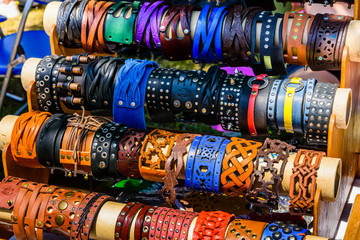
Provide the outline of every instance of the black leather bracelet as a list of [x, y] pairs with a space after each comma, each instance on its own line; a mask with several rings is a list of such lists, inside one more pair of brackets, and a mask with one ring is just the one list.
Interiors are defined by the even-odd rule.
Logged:
[[309, 145], [327, 145], [330, 118], [332, 111], [333, 102], [336, 90], [339, 86], [336, 84], [331, 84], [320, 82], [318, 82], [315, 87], [311, 103], [309, 117], [307, 125], [307, 141]]
[[248, 85], [248, 83], [252, 77], [247, 76], [241, 88], [240, 100], [239, 107], [239, 116], [242, 116], [239, 118], [240, 130], [241, 134], [244, 136], [249, 136], [250, 134], [247, 118], [249, 101], [250, 100], [251, 90], [252, 90]]
[[62, 57], [55, 65], [52, 71], [52, 85], [53, 101], [55, 112], [62, 113], [63, 113], [63, 110], [61, 109], [60, 100], [59, 89], [57, 85], [58, 81], [58, 76], [60, 72], [60, 68], [65, 60], [65, 57]]
[[36, 150], [37, 156], [39, 163], [43, 165], [44, 167], [48, 167], [52, 169], [64, 169], [60, 161], [60, 150], [62, 142], [63, 137], [66, 130], [67, 120], [72, 115], [58, 114], [54, 114], [48, 119], [40, 129], [38, 137], [36, 141]]
[[[117, 157], [118, 145], [118, 141], [127, 130], [127, 128], [125, 125], [116, 123], [103, 123], [100, 128], [96, 131], [94, 139], [92, 143], [91, 156], [91, 169], [93, 177], [98, 180], [109, 180], [118, 179], [117, 165], [118, 155]], [[113, 159], [111, 154], [114, 154]]]
[[265, 135], [268, 133], [267, 128], [267, 111], [269, 100], [270, 91], [271, 91], [274, 80], [275, 79], [269, 78], [267, 78], [268, 84], [262, 89], [258, 91], [258, 94], [256, 98], [255, 105], [254, 117], [256, 130], [258, 136]]
[[280, 80], [275, 80], [271, 85], [271, 90], [269, 94], [268, 104], [267, 109], [267, 119], [270, 125], [270, 128], [274, 130], [278, 130], [278, 127], [276, 119], [276, 108], [277, 98], [282, 81]]

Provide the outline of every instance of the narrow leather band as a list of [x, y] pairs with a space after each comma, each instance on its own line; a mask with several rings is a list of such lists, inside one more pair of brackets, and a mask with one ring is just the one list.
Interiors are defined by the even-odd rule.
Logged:
[[22, 114], [16, 121], [11, 135], [11, 150], [14, 160], [18, 165], [26, 167], [35, 168], [43, 168], [43, 166], [38, 162], [36, 152], [36, 142], [40, 129], [44, 123], [48, 120], [51, 115], [50, 113], [46, 112], [34, 111]]
[[[277, 209], [278, 207], [280, 185], [282, 180], [285, 166], [291, 150], [295, 149], [295, 147], [276, 139], [271, 141], [268, 137], [265, 141], [263, 146], [259, 149], [256, 157], [255, 168], [253, 173], [251, 176], [250, 186], [249, 187], [246, 196], [246, 201], [256, 206], [261, 207]], [[265, 173], [271, 174], [272, 176], [270, 181], [267, 181], [264, 179]], [[279, 170], [273, 165], [276, 163], [281, 164]], [[260, 166], [260, 159], [265, 162]], [[261, 183], [258, 187], [254, 183]], [[269, 187], [269, 186], [271, 185], [271, 191]]]
[[269, 224], [265, 229], [262, 235], [261, 240], [276, 239], [276, 238], [280, 239], [281, 238], [286, 239], [303, 240], [305, 239], [307, 234], [309, 234], [309, 231], [298, 226], [293, 224], [285, 224], [284, 222], [280, 221], [276, 221], [276, 222]]
[[[152, 209], [150, 205], [146, 205], [142, 208], [141, 208], [136, 218], [135, 223], [134, 238], [137, 239], [142, 239], [141, 236], [143, 230], [143, 226], [145, 219], [145, 217], [148, 211], [154, 211], [153, 208]], [[150, 210], [151, 209], [153, 210]], [[150, 218], [151, 220], [151, 217]]]
[[149, 235], [148, 233], [149, 240], [153, 240], [156, 239], [156, 231], [161, 231], [162, 220], [160, 223], [158, 222], [159, 218], [164, 220], [165, 214], [163, 214], [169, 210], [168, 208], [160, 207], [154, 211], [154, 212], [151, 217], [151, 221], [149, 227]]
[[270, 126], [270, 128], [276, 130], [278, 129], [277, 122], [276, 110], [277, 98], [279, 90], [281, 86], [282, 81], [280, 80], [275, 80], [272, 85], [271, 90], [269, 96], [268, 104], [267, 109], [267, 118], [269, 122]]
[[126, 204], [125, 206], [120, 213], [117, 219], [115, 227], [115, 240], [126, 239], [128, 239], [129, 235], [129, 232], [131, 224], [136, 214], [144, 205], [145, 204], [129, 202], [131, 203]]
[[232, 221], [231, 221], [228, 228], [225, 239], [230, 240], [235, 240], [239, 239], [246, 240], [261, 240], [262, 235], [265, 229], [268, 224], [264, 222], [260, 222], [243, 219], [236, 219]]
[[[326, 154], [323, 152], [313, 151], [300, 149], [297, 153], [295, 158], [294, 165], [292, 170], [293, 174], [291, 174], [290, 183], [289, 195], [291, 199], [289, 208], [292, 215], [311, 215], [313, 212], [315, 194], [317, 186], [316, 179], [317, 175], [317, 171], [320, 165], [322, 157]], [[311, 188], [309, 192], [309, 190], [311, 184]]]
[[154, 214], [157, 208], [158, 207], [150, 207], [148, 211], [147, 211], [145, 215], [144, 220], [142, 223], [141, 228], [141, 239], [149, 239], [150, 231], [150, 226], [152, 222], [153, 218], [153, 214]]
[[221, 188], [222, 193], [226, 194], [230, 196], [238, 196], [245, 193], [250, 184], [250, 179], [253, 172], [253, 162], [257, 155], [258, 149], [263, 145], [259, 142], [249, 141], [244, 139], [232, 137], [230, 143], [226, 147], [226, 153], [222, 163], [221, 182], [222, 187]]
[[208, 212], [202, 211], [198, 216], [193, 233], [193, 239], [225, 239], [226, 230], [228, 226], [229, 222], [235, 219], [235, 215], [220, 211]]
[[156, 129], [147, 135], [144, 141], [140, 152], [139, 167], [141, 176], [145, 179], [152, 181], [161, 181], [166, 176], [164, 167], [167, 160], [170, 156], [172, 149], [179, 135], [174, 133], [162, 130]]
[[304, 105], [303, 120], [303, 124], [304, 132], [307, 133], [307, 125], [309, 117], [310, 111], [311, 102], [317, 80], [313, 78], [307, 80], [307, 84], [305, 94]]

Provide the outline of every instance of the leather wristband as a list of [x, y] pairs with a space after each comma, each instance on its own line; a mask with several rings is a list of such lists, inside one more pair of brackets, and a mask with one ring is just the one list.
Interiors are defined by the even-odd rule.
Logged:
[[230, 143], [226, 147], [226, 153], [224, 158], [222, 162], [221, 183], [222, 187], [221, 188], [222, 193], [231, 196], [238, 196], [245, 193], [250, 184], [250, 179], [254, 169], [253, 163], [257, 155], [258, 150], [261, 146], [261, 143], [247, 140], [239, 138], [232, 137]]
[[317, 84], [317, 80], [313, 78], [307, 80], [307, 84], [305, 92], [304, 106], [303, 119], [303, 124], [304, 132], [307, 133], [307, 125], [309, 117], [312, 97], [314, 93], [315, 85]]
[[248, 82], [251, 81], [252, 77], [247, 77], [244, 81], [244, 82], [241, 88], [240, 98], [239, 105], [239, 116], [247, 116], [245, 117], [240, 117], [239, 120], [239, 125], [242, 136], [248, 136], [250, 135], [248, 123], [248, 117], [247, 119], [248, 112], [248, 108], [251, 94], [252, 90], [249, 86]]
[[[256, 158], [255, 167], [253, 174], [251, 176], [250, 185], [247, 192], [246, 197], [246, 201], [259, 207], [277, 209], [278, 207], [280, 185], [282, 180], [285, 166], [291, 150], [295, 149], [295, 147], [288, 144], [279, 140], [271, 140], [267, 138], [262, 147], [258, 151]], [[266, 173], [271, 174], [272, 176], [270, 181], [266, 181], [264, 177]], [[280, 164], [279, 171], [274, 165], [275, 163]], [[260, 166], [260, 159], [265, 162]], [[260, 186], [256, 186], [255, 183], [261, 183]], [[269, 187], [271, 184], [271, 188]]]
[[[144, 207], [140, 209], [138, 214], [135, 220], [135, 224], [134, 237], [136, 239], [142, 239], [141, 237], [143, 225], [145, 220], [146, 213], [151, 209], [154, 209], [149, 205], [144, 205]], [[151, 219], [151, 216], [150, 219], [148, 218], [149, 222]], [[155, 210], [150, 210], [153, 211]]]
[[207, 212], [203, 211], [198, 215], [193, 233], [193, 239], [208, 239], [206, 240], [215, 239], [225, 239], [226, 230], [228, 226], [229, 222], [235, 219], [235, 215], [220, 211]]
[[315, 87], [310, 107], [310, 112], [309, 119], [307, 125], [307, 140], [308, 144], [315, 145], [326, 145], [327, 143], [330, 117], [332, 112], [332, 107], [335, 94], [338, 85], [318, 82]]
[[[151, 222], [149, 228], [149, 240], [153, 240], [156, 239], [156, 231], [160, 232], [161, 230], [163, 220], [165, 217], [165, 213], [169, 210], [168, 208], [160, 207], [156, 209], [152, 215], [151, 220]], [[158, 238], [160, 238], [159, 236]]]
[[138, 178], [140, 177], [139, 164], [138, 164], [140, 157], [140, 152], [144, 138], [145, 138], [146, 132], [147, 131], [143, 130], [129, 128], [128, 130], [122, 137], [119, 141], [119, 146], [117, 166], [118, 171], [120, 175], [127, 177]]
[[276, 222], [269, 224], [265, 229], [262, 235], [261, 240], [266, 240], [279, 239], [283, 238], [284, 239], [305, 240], [307, 234], [309, 234], [309, 231], [298, 226], [294, 224], [285, 224], [284, 222], [280, 221], [276, 221]]
[[267, 119], [270, 125], [270, 128], [276, 130], [278, 130], [277, 120], [276, 111], [277, 98], [282, 84], [282, 80], [275, 80], [272, 85], [268, 100], [267, 111]]
[[244, 219], [236, 219], [232, 221], [231, 221], [228, 228], [225, 239], [230, 240], [242, 239], [243, 240], [261, 240], [262, 235], [268, 223], [262, 222], [253, 221]]
[[144, 205], [140, 203], [135, 203], [131, 202], [125, 205], [125, 206], [120, 213], [117, 219], [115, 229], [115, 240], [126, 239], [128, 239], [131, 224], [136, 214]]
[[[292, 170], [293, 174], [291, 176], [290, 180], [290, 184], [289, 195], [291, 199], [289, 209], [291, 214], [296, 215], [311, 215], [313, 212], [315, 193], [317, 186], [316, 179], [317, 175], [317, 171], [320, 165], [322, 157], [325, 156], [325, 152], [320, 152], [300, 149], [297, 153], [295, 158], [294, 165]], [[309, 190], [311, 184], [311, 188], [309, 192]]]
[[26, 180], [20, 178], [9, 176], [3, 179], [0, 184], [0, 193], [1, 191], [0, 198], [0, 208], [3, 209], [10, 210], [14, 207], [15, 201], [22, 185]]
[[158, 207], [150, 207], [148, 211], [146, 213], [140, 228], [141, 238], [139, 239], [149, 239], [150, 235], [150, 226], [152, 222], [153, 218], [153, 215], [157, 208]]
[[163, 177], [165, 177], [165, 164], [167, 160], [170, 156], [172, 149], [179, 135], [174, 133], [162, 130], [156, 129], [147, 135], [143, 143], [140, 153], [139, 165], [140, 173], [143, 178], [147, 180], [154, 181], [162, 181]]
[[11, 138], [11, 151], [15, 162], [19, 165], [24, 167], [37, 168], [44, 168], [38, 161], [36, 153], [36, 142], [40, 129], [44, 123], [48, 120], [51, 115], [50, 113], [46, 112], [33, 111], [22, 114], [16, 121], [12, 131]]

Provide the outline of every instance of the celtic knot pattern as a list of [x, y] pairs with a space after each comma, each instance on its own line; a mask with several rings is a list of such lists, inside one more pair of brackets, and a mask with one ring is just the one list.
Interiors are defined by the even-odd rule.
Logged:
[[[255, 168], [250, 181], [250, 185], [247, 192], [246, 197], [247, 202], [259, 207], [278, 209], [279, 194], [279, 190], [280, 186], [283, 176], [285, 166], [290, 153], [295, 147], [277, 139], [273, 140], [267, 138], [265, 141], [263, 146], [259, 149], [258, 154], [256, 158]], [[270, 181], [266, 181], [264, 178], [266, 173], [271, 175]], [[274, 167], [274, 163], [281, 167], [278, 168]], [[260, 158], [264, 163], [260, 166]], [[257, 187], [259, 183], [261, 187]]]
[[[321, 160], [325, 153], [316, 151], [308, 150], [304, 150], [302, 149], [298, 151], [294, 162], [293, 173], [290, 180], [290, 186], [289, 195], [291, 199], [290, 204], [290, 210], [291, 214], [296, 215], [308, 215], [313, 213], [314, 201], [315, 193], [317, 184], [316, 183], [317, 169], [318, 171], [321, 161]], [[309, 188], [311, 183], [311, 190]]]
[[163, 177], [165, 177], [165, 165], [166, 161], [170, 156], [172, 149], [179, 134], [174, 133], [158, 129], [155, 129], [145, 138], [140, 154], [139, 166], [141, 175], [144, 179], [152, 181], [162, 181]]
[[227, 145], [226, 150], [225, 158], [223, 160], [222, 166], [223, 170], [221, 176], [222, 192], [226, 194], [231, 196], [238, 195], [245, 193], [250, 184], [250, 178], [253, 171], [253, 162], [256, 157], [258, 152], [258, 148], [262, 145], [260, 142], [249, 141], [244, 139], [232, 137], [231, 142]]

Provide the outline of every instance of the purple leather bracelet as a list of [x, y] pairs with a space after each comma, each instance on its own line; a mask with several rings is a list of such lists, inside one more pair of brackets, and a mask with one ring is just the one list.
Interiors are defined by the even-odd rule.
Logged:
[[[153, 13], [150, 18], [150, 28], [148, 23], [147, 28], [147, 32], [151, 30], [151, 34], [156, 48], [160, 48], [161, 50], [161, 43], [159, 35], [159, 30], [160, 24], [163, 14], [165, 10], [168, 6], [162, 6], [162, 7]], [[151, 44], [150, 34], [146, 34], [146, 42], [148, 47], [150, 48], [152, 47]]]
[[148, 24], [150, 17], [153, 13], [159, 6], [159, 5], [163, 3], [163, 1], [158, 1], [151, 4], [147, 2], [146, 2], [143, 4], [140, 10], [137, 22], [137, 24], [136, 29], [137, 27], [135, 39], [136, 43], [141, 44], [141, 40], [142, 40], [145, 29]]

